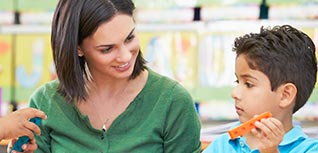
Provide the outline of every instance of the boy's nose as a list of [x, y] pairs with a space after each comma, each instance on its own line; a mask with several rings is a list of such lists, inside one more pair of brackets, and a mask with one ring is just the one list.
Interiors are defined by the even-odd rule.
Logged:
[[232, 89], [231, 96], [234, 100], [240, 99], [239, 98], [238, 86], [236, 86]]

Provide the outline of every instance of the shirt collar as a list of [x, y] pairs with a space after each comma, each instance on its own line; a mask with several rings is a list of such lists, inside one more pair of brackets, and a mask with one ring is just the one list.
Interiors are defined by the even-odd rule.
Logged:
[[303, 132], [301, 127], [297, 125], [295, 125], [290, 131], [285, 134], [283, 140], [280, 144], [280, 146], [282, 146], [290, 144], [298, 140], [305, 139], [309, 137]]

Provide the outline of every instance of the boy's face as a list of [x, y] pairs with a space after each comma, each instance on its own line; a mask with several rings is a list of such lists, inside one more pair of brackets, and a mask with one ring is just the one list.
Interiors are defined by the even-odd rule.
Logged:
[[278, 111], [279, 105], [278, 107], [279, 101], [279, 93], [271, 90], [271, 86], [270, 81], [266, 75], [262, 71], [254, 70], [249, 67], [244, 54], [240, 54], [236, 59], [235, 68], [235, 74], [237, 78], [237, 86], [233, 90], [231, 95], [235, 102], [235, 108], [241, 122], [245, 122], [252, 118], [255, 115], [260, 114], [266, 111], [268, 111], [274, 114]]

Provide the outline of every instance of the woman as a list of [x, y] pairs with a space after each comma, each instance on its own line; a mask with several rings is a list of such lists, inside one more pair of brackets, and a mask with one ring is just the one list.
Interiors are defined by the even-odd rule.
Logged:
[[110, 152], [117, 153], [134, 152], [138, 153], [175, 152], [199, 152], [201, 145], [199, 140], [200, 132], [200, 122], [195, 110], [192, 98], [186, 90], [178, 83], [156, 73], [145, 66], [145, 61], [142, 56], [133, 18], [134, 5], [131, 0], [60, 0], [55, 11], [52, 26], [52, 44], [53, 54], [58, 80], [47, 83], [36, 91], [31, 98], [30, 105], [47, 113], [48, 119], [41, 124], [42, 135], [36, 138], [38, 145], [38, 152]]

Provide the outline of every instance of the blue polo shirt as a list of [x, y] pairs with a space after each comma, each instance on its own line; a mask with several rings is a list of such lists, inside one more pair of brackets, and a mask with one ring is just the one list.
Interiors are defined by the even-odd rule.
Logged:
[[[289, 132], [285, 134], [283, 140], [279, 145], [279, 149], [280, 153], [318, 153], [318, 140], [311, 138], [308, 137], [302, 130], [300, 126], [294, 126]], [[251, 150], [247, 144], [246, 143], [246, 139], [243, 137], [239, 137], [233, 140], [231, 140], [228, 134], [229, 133], [224, 133], [215, 139], [203, 152], [204, 153], [259, 153], [258, 149]]]

